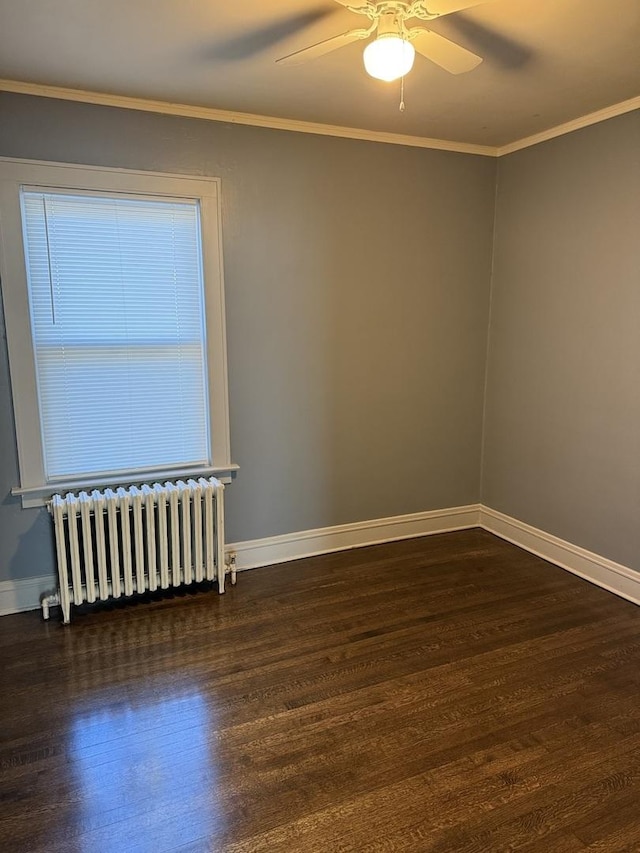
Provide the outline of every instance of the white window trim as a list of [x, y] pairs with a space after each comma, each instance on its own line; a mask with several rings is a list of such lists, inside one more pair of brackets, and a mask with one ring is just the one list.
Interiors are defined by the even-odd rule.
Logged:
[[[207, 341], [207, 366], [210, 390], [211, 467], [152, 471], [147, 479], [159, 480], [190, 476], [218, 476], [227, 481], [238, 466], [231, 463], [221, 222], [220, 179], [191, 176], [6, 158], [0, 158], [0, 266], [18, 451], [20, 483], [11, 493], [21, 496], [23, 506], [43, 506], [53, 493], [125, 482], [125, 477], [47, 482], [44, 467], [34, 352], [32, 338], [20, 202], [20, 188], [26, 186], [160, 196], [198, 200], [200, 205]], [[143, 482], [138, 472], [130, 478], [130, 483]]]

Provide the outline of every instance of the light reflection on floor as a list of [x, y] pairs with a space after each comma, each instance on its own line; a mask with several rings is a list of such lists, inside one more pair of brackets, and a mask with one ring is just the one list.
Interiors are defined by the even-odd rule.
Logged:
[[[224, 829], [217, 803], [217, 771], [210, 709], [198, 690], [178, 697], [140, 702], [111, 704], [76, 717], [70, 729], [70, 753], [81, 789], [77, 827], [82, 834], [81, 853], [160, 853], [191, 842], [218, 837]], [[156, 842], [162, 837], [161, 850]]]

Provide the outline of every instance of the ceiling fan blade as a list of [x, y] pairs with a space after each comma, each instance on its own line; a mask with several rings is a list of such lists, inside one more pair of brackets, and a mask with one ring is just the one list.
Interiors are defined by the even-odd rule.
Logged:
[[420, 28], [416, 28], [409, 31], [409, 38], [416, 51], [431, 61], [453, 74], [458, 74], [470, 71], [476, 67], [482, 62], [482, 58], [459, 45], [430, 30]]
[[233, 37], [213, 44], [207, 47], [203, 54], [205, 58], [227, 62], [236, 62], [251, 58], [267, 50], [271, 47], [292, 36], [301, 30], [332, 14], [334, 10], [326, 7], [324, 4], [297, 14], [281, 17], [266, 24], [246, 30]]
[[277, 64], [287, 66], [301, 64], [347, 45], [360, 39], [366, 38], [371, 31], [367, 29], [355, 29], [330, 38], [300, 50], [276, 60]]
[[425, 5], [430, 13], [435, 15], [442, 16], [471, 8], [489, 2], [489, 0], [426, 0]]
[[480, 52], [486, 59], [503, 68], [510, 69], [515, 69], [524, 67], [534, 59], [534, 51], [525, 44], [484, 25], [463, 14], [454, 15], [438, 26], [439, 31], [448, 36], [460, 35], [464, 41]]

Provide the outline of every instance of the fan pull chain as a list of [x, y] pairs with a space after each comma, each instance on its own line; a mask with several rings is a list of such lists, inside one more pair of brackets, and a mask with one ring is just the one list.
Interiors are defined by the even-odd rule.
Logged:
[[399, 112], [405, 112], [404, 91], [404, 74], [401, 78], [401, 86], [400, 97]]

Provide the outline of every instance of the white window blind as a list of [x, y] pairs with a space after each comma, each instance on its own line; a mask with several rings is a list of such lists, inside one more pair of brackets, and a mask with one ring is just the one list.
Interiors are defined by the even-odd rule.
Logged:
[[23, 188], [21, 194], [25, 250], [46, 479], [50, 481], [84, 475], [125, 474], [161, 469], [211, 465], [207, 394], [205, 321], [199, 205], [197, 201]]

